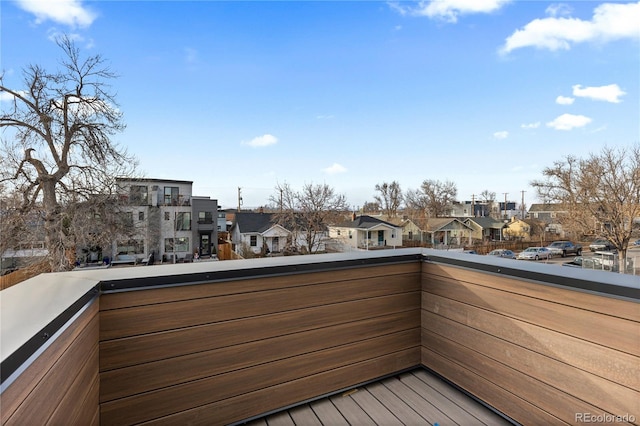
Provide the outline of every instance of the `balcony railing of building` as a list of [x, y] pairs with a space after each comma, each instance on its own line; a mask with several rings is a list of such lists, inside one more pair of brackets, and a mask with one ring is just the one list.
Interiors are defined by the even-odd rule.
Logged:
[[588, 417], [640, 422], [640, 284], [639, 277], [432, 250], [402, 249], [395, 250], [86, 271], [41, 275], [1, 292], [1, 424], [226, 424], [239, 422], [421, 366], [448, 380], [513, 421], [525, 424], [575, 424]]

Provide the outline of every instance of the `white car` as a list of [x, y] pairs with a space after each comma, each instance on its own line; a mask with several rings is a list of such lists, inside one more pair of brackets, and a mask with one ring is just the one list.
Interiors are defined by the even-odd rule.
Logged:
[[529, 247], [523, 251], [518, 254], [517, 259], [524, 260], [531, 260], [548, 259], [552, 257], [550, 250], [545, 247]]

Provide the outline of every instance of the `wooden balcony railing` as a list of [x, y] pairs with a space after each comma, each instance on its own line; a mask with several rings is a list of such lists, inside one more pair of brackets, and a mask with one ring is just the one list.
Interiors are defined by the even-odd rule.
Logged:
[[227, 424], [242, 421], [419, 366], [430, 369], [518, 423], [577, 423], [586, 416], [606, 415], [636, 423], [640, 420], [640, 308], [640, 283], [636, 277], [460, 254], [416, 249], [171, 265], [41, 275], [2, 292], [2, 424], [159, 424]]

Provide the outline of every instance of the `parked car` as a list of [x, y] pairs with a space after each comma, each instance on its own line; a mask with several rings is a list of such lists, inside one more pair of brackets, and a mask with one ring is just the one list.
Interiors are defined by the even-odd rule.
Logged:
[[477, 251], [473, 250], [464, 250], [463, 253], [470, 254], [478, 254]]
[[640, 239], [638, 239], [634, 241], [633, 244], [635, 246], [640, 246]]
[[505, 258], [514, 259], [516, 258], [516, 254], [512, 251], [507, 249], [497, 249], [488, 253], [488, 255], [493, 256], [501, 257]]
[[577, 256], [580, 256], [582, 252], [582, 246], [574, 243], [570, 241], [566, 241], [555, 241], [546, 247], [551, 251], [552, 256], [558, 256], [565, 257], [569, 254], [573, 254]]
[[610, 251], [614, 249], [615, 245], [610, 241], [606, 239], [599, 238], [592, 242], [589, 247], [591, 251], [595, 252], [596, 251]]
[[531, 260], [548, 259], [552, 256], [550, 251], [545, 247], [529, 247], [523, 251], [518, 254], [517, 259], [524, 260]]

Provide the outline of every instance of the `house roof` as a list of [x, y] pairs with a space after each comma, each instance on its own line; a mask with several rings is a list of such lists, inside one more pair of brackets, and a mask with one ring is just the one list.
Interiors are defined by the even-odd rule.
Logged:
[[[468, 228], [470, 227], [457, 218], [448, 217], [448, 218], [429, 218], [425, 228], [429, 232], [433, 232], [453, 229]], [[458, 226], [454, 226], [457, 222]]]
[[338, 227], [350, 228], [365, 229], [370, 229], [376, 226], [381, 225], [385, 225], [394, 228], [398, 228], [398, 226], [391, 223], [371, 216], [366, 215], [362, 215], [357, 217], [353, 220], [336, 225]]
[[501, 221], [490, 217], [470, 217], [463, 220], [466, 222], [472, 221], [482, 228], [485, 229], [499, 229], [503, 228], [505, 224]]
[[275, 224], [272, 222], [273, 214], [269, 213], [239, 212], [235, 213], [234, 227], [237, 226], [242, 233], [262, 233], [270, 228]]
[[530, 208], [529, 209], [529, 213], [534, 212], [561, 212], [566, 211], [566, 207], [561, 204], [554, 203], [554, 204], [549, 203], [545, 203], [543, 204], [532, 204]]

